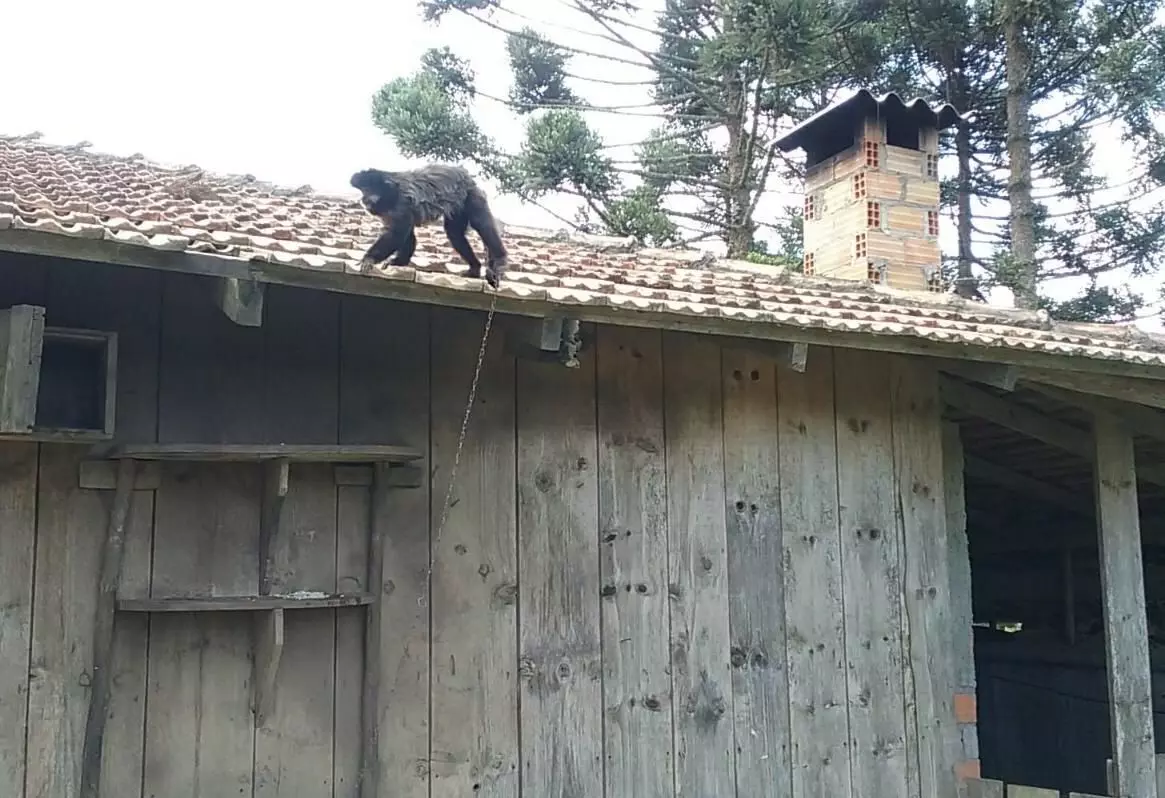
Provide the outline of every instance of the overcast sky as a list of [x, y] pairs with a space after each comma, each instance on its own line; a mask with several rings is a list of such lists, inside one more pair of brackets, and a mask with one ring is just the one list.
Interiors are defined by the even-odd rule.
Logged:
[[[411, 72], [426, 48], [447, 45], [473, 62], [482, 92], [503, 98], [508, 92], [509, 70], [502, 36], [455, 14], [438, 26], [425, 23], [411, 0], [336, 0], [299, 6], [284, 0], [204, 0], [194, 6], [175, 6], [142, 0], [43, 0], [37, 3], [12, 3], [5, 10], [0, 66], [7, 77], [0, 102], [0, 133], [17, 134], [40, 130], [51, 143], [92, 142], [94, 150], [126, 155], [137, 152], [162, 163], [194, 164], [218, 172], [254, 174], [259, 179], [332, 193], [347, 193], [350, 173], [370, 166], [389, 169], [409, 165], [370, 120], [371, 97], [387, 80]], [[587, 50], [616, 51], [597, 38], [577, 32], [581, 18], [565, 12], [566, 0], [506, 0], [516, 13], [496, 18], [510, 29], [530, 21], [557, 39]], [[609, 143], [638, 142], [659, 121], [646, 117], [594, 115], [591, 121]], [[501, 142], [519, 142], [522, 124], [497, 103], [479, 99], [475, 115], [484, 130]], [[496, 214], [507, 222], [544, 227], [562, 227], [554, 217], [509, 197], [492, 199]], [[581, 84], [576, 87], [598, 105], [644, 102], [637, 90]], [[586, 58], [571, 69], [598, 78], [626, 80], [636, 77], [634, 68]], [[783, 202], [800, 200], [795, 193], [767, 197], [760, 214], [774, 214]], [[944, 251], [953, 248], [953, 224], [944, 216]], [[572, 201], [549, 202], [557, 213], [570, 217]], [[1119, 173], [1124, 160], [1118, 153], [1109, 167]], [[615, 158], [631, 158], [631, 149], [610, 152]], [[992, 298], [1009, 305], [1008, 291]], [[639, 43], [649, 43], [649, 34], [638, 34]]]

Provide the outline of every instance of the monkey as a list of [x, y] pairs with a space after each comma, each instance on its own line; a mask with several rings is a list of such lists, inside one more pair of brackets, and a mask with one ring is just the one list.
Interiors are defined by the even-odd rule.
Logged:
[[415, 227], [442, 220], [449, 242], [469, 266], [469, 276], [481, 278], [481, 263], [466, 238], [467, 228], [472, 227], [481, 237], [488, 254], [485, 280], [496, 289], [507, 264], [507, 251], [484, 193], [466, 169], [453, 165], [431, 164], [412, 171], [388, 172], [370, 168], [353, 174], [349, 183], [362, 193], [361, 201], [365, 209], [384, 223], [384, 231], [366, 252], [361, 262], [361, 268], [378, 263], [395, 254], [390, 263], [397, 266], [408, 265], [416, 249]]

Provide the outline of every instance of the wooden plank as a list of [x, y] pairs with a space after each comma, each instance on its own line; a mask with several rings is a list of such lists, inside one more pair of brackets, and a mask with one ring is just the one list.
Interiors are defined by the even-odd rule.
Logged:
[[833, 414], [834, 386], [832, 349], [818, 348], [803, 376], [778, 371], [777, 378], [781, 526], [785, 544], [783, 568], [790, 714], [792, 793], [795, 798], [810, 798], [827, 795], [843, 798], [851, 795], [850, 735], [847, 706], [847, 670], [844, 616], [841, 538], [838, 500], [836, 431]]
[[[78, 475], [78, 486], [84, 489], [97, 490], [115, 490], [118, 463], [100, 460], [84, 460], [79, 464]], [[154, 491], [160, 486], [160, 469], [158, 463], [140, 462], [135, 470], [134, 489], [140, 491]]]
[[135, 462], [125, 461], [119, 465], [117, 485], [109, 515], [105, 539], [100, 561], [100, 574], [96, 598], [93, 608], [93, 647], [91, 675], [92, 688], [88, 704], [83, 743], [80, 795], [84, 798], [97, 798], [100, 786], [103, 744], [112, 687], [112, 662], [116, 596], [120, 585], [125, 548], [126, 534], [134, 492]]
[[776, 375], [772, 360], [734, 348], [722, 352], [723, 430], [726, 529], [734, 733], [736, 742], [735, 781], [738, 795], [792, 796], [790, 772], [790, 700], [786, 653], [785, 602]]
[[[373, 708], [379, 731], [377, 746], [380, 761], [369, 763], [380, 798], [429, 798], [430, 671], [429, 594], [429, 484], [418, 489], [393, 492], [372, 511], [376, 522], [392, 532], [385, 539], [383, 581], [367, 590], [379, 597], [379, 696]], [[374, 443], [386, 441], [420, 451], [429, 451], [430, 408], [429, 387], [429, 308], [416, 305], [391, 305], [375, 298], [344, 298], [341, 311], [340, 442]], [[352, 696], [337, 697], [337, 703], [351, 705]]]
[[902, 581], [899, 544], [895, 534], [897, 501], [894, 493], [893, 448], [888, 358], [839, 349], [834, 350], [835, 405], [838, 460], [838, 477], [847, 659], [849, 672], [848, 694], [853, 790], [855, 795], [907, 795], [908, 756], [906, 739], [901, 599]]
[[517, 364], [517, 448], [519, 604], [520, 727], [522, 751], [522, 792], [532, 795], [603, 795], [603, 751], [601, 635], [600, 631], [595, 356], [593, 349], [582, 354], [579, 369], [520, 360]]
[[260, 521], [259, 555], [260, 559], [260, 580], [259, 591], [261, 595], [270, 595], [275, 564], [273, 559], [275, 550], [286, 547], [287, 541], [280, 536], [280, 525], [283, 505], [290, 487], [290, 465], [287, 459], [276, 459], [264, 462], [263, 494]]
[[[265, 716], [256, 716], [254, 798], [297, 798], [302, 795], [328, 795], [332, 791], [336, 612], [331, 608], [286, 614], [283, 656], [274, 683], [274, 700]], [[264, 325], [264, 440], [338, 448], [340, 300], [336, 295], [274, 287], [267, 292]], [[285, 467], [286, 459], [265, 462], [268, 505], [261, 512], [261, 530], [269, 528], [259, 589], [280, 593], [314, 592], [332, 594], [337, 590], [335, 557], [337, 552], [337, 497], [332, 465], [301, 462]]]
[[963, 794], [963, 798], [1005, 798], [1004, 793], [1004, 783], [1000, 781], [988, 779], [968, 779], [963, 786], [965, 790]]
[[33, 574], [36, 528], [38, 445], [30, 443], [0, 443], [0, 550], [4, 553], [0, 560], [0, 627], [0, 731], [0, 795], [23, 798], [25, 784], [25, 742], [28, 705], [30, 650], [32, 630]]
[[[432, 798], [470, 796], [516, 798], [519, 794], [517, 607], [518, 593], [515, 452], [515, 366], [504, 345], [505, 332], [497, 327], [495, 318], [461, 458], [445, 530], [433, 544], [432, 605]], [[432, 397], [432, 468], [434, 476], [430, 516], [434, 531], [439, 525], [484, 324], [484, 313], [445, 311], [433, 330], [433, 385], [442, 387]]]
[[1157, 798], [1165, 798], [1165, 754], [1158, 753], [1156, 757], [1157, 796]]
[[[252, 278], [265, 283], [297, 286], [353, 295], [480, 310], [495, 302], [498, 313], [540, 318], [564, 313], [562, 303], [505, 292], [470, 291], [412, 280], [410, 272], [392, 270], [382, 277], [270, 262], [244, 261], [197, 253], [164, 251], [145, 247], [128, 248], [118, 243], [23, 230], [0, 231], [0, 249], [11, 251], [204, 275]], [[759, 324], [744, 313], [734, 317], [698, 315], [681, 311], [631, 312], [623, 305], [569, 305], [569, 315], [581, 322], [613, 324], [724, 336], [743, 336], [853, 349], [953, 358], [967, 358], [1082, 374], [1147, 376], [1143, 383], [1165, 378], [1165, 370], [1146, 373], [1146, 366], [1134, 362], [1072, 356], [1000, 346], [979, 346], [956, 342], [941, 342], [898, 332], [851, 332], [803, 326], [795, 322]], [[1030, 311], [1012, 311], [1018, 319], [1031, 320]], [[996, 307], [992, 312], [1008, 314], [1008, 310]]]
[[190, 462], [255, 462], [269, 460], [285, 460], [289, 462], [320, 463], [404, 462], [420, 459], [423, 455], [416, 449], [402, 446], [379, 444], [371, 445], [301, 444], [238, 444], [220, 443], [138, 444], [117, 445], [104, 454], [111, 459], [130, 458], [141, 460], [154, 460]]
[[[72, 264], [52, 263], [49, 302], [56, 333], [63, 329], [107, 332], [116, 335], [116, 380], [105, 410], [114, 412], [114, 428], [118, 435], [145, 442], [155, 439], [158, 409], [158, 362], [162, 275], [156, 272], [94, 264]], [[118, 615], [114, 621], [113, 674], [101, 767], [101, 796], [141, 796], [149, 639], [149, 617]], [[138, 597], [149, 593], [153, 551], [154, 494], [159, 478], [157, 465], [139, 464], [135, 470], [135, 491], [127, 530], [119, 596]], [[74, 476], [82, 489], [91, 487], [85, 480], [91, 466], [104, 466], [109, 475], [108, 490], [115, 490], [117, 463], [83, 460]], [[107, 508], [97, 519], [107, 517]], [[110, 499], [101, 499], [103, 508]]]
[[[164, 613], [150, 618], [150, 662], [146, 717], [145, 794], [204, 798], [234, 794], [251, 786], [254, 769], [254, 718], [251, 710], [253, 639], [251, 624], [226, 613]], [[164, 281], [160, 362], [158, 440], [163, 443], [253, 441], [264, 429], [262, 331], [234, 325], [213, 306], [211, 281], [169, 274]], [[258, 557], [260, 470], [249, 464], [167, 463], [162, 467], [162, 484], [157, 492], [152, 596], [232, 596], [257, 594], [259, 578]]]
[[1007, 798], [1060, 798], [1060, 790], [1016, 785], [1007, 785]]
[[29, 667], [30, 675], [26, 793], [31, 798], [79, 795], [80, 787], [83, 737], [92, 684], [94, 612], [105, 527], [109, 517], [109, 495], [76, 488], [76, 470], [83, 451], [64, 444], [44, 444], [41, 448], [38, 499], [32, 654]]
[[264, 725], [273, 711], [275, 699], [275, 683], [282, 657], [285, 641], [284, 609], [276, 608], [269, 611], [256, 614], [254, 618], [255, 632], [255, 675], [253, 685], [254, 692], [253, 707], [257, 725]]
[[701, 336], [669, 333], [663, 336], [669, 542], [669, 589], [671, 597], [671, 636], [674, 719], [675, 787], [677, 795], [733, 795], [735, 788], [730, 649], [722, 405], [720, 347], [712, 340]]
[[45, 308], [33, 305], [17, 305], [0, 311], [0, 433], [23, 433], [31, 431], [35, 421], [45, 320]]
[[964, 479], [964, 458], [960, 429], [956, 423], [943, 422], [943, 453], [944, 499], [948, 547], [948, 576], [951, 601], [951, 627], [953, 638], [952, 654], [954, 686], [968, 692], [973, 691], [976, 683], [973, 650], [973, 631], [972, 578], [966, 513], [967, 509]]
[[[333, 760], [333, 798], [359, 798], [362, 746], [362, 690], [365, 628], [370, 609], [353, 608], [336, 612], [334, 755]], [[372, 516], [369, 486], [338, 485], [337, 490], [337, 542], [336, 575], [338, 589], [357, 592], [366, 590], [368, 583], [368, 552], [370, 520]]]
[[1096, 497], [1102, 585], [1113, 758], [1115, 762], [1115, 795], [1150, 796], [1157, 790], [1152, 693], [1144, 585], [1144, 574], [1133, 445], [1129, 431], [1115, 418], [1099, 413], [1094, 421]]
[[[425, 486], [427, 478], [426, 468], [418, 465], [399, 465], [393, 464], [386, 472], [386, 486], [393, 488], [416, 488]], [[334, 466], [334, 473], [335, 484], [339, 486], [358, 486], [367, 487], [372, 485], [374, 466], [364, 465], [348, 465], [340, 464]]]
[[892, 401], [895, 480], [901, 527], [903, 593], [905, 598], [904, 628], [908, 637], [906, 654], [912, 679], [918, 738], [919, 774], [922, 795], [954, 795], [956, 791], [955, 763], [962, 760], [960, 734], [954, 714], [955, 667], [953, 662], [950, 557], [945, 496], [942, 407], [937, 374], [922, 361], [895, 356], [892, 363]]
[[659, 331], [603, 326], [596, 331], [599, 456], [598, 462], [602, 644], [605, 759], [605, 794], [661, 798], [674, 796], [671, 684], [667, 630], [669, 621], [667, 513], [663, 393], [662, 340]]
[[118, 600], [118, 609], [123, 612], [140, 613], [168, 613], [250, 611], [267, 612], [275, 609], [298, 610], [352, 607], [363, 606], [373, 603], [374, 597], [366, 593], [342, 594], [328, 594], [318, 591], [260, 596], [211, 596], [127, 598]]
[[[377, 597], [365, 617], [365, 632], [363, 640], [363, 662], [361, 688], [361, 722], [360, 793], [363, 798], [373, 798], [378, 795], [380, 776], [380, 714], [370, 710], [381, 706], [381, 657], [384, 644], [383, 633], [382, 591], [378, 591]], [[385, 521], [389, 505], [389, 494], [382, 478], [384, 471], [383, 467], [374, 468], [373, 481], [371, 487], [371, 511], [366, 582], [370, 585], [379, 585], [385, 582], [385, 552], [388, 532]]]

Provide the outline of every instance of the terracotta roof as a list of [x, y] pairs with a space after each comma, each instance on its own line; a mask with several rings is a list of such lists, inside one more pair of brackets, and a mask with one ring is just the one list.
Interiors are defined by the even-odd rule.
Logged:
[[[925, 346], [935, 354], [1044, 354], [1086, 358], [1104, 370], [1129, 374], [1165, 368], [1165, 338], [1123, 326], [1050, 323], [1045, 314], [990, 307], [951, 296], [899, 292], [864, 283], [809, 278], [750, 263], [714, 259], [692, 250], [637, 248], [622, 239], [570, 236], [506, 225], [511, 264], [498, 294], [507, 311], [543, 315], [550, 304], [572, 307], [580, 318], [619, 318], [649, 326], [690, 326], [755, 337], [776, 338], [807, 330], [850, 338], [861, 335]], [[465, 267], [444, 240], [439, 226], [418, 231], [419, 244], [413, 267], [383, 269], [371, 275], [351, 273], [378, 229], [353, 198], [318, 195], [308, 187], [288, 188], [263, 183], [250, 176], [218, 176], [193, 167], [164, 167], [138, 156], [116, 157], [89, 152], [83, 147], [50, 146], [31, 138], [0, 138], [0, 250], [72, 254], [72, 243], [88, 242], [74, 257], [93, 259], [94, 247], [109, 245], [109, 260], [150, 265], [144, 255], [195, 253], [249, 268], [255, 273], [277, 266], [286, 271], [328, 272], [345, 283], [342, 290], [387, 293], [371, 285], [420, 288], [453, 304], [489, 290], [483, 281], [462, 277]]]

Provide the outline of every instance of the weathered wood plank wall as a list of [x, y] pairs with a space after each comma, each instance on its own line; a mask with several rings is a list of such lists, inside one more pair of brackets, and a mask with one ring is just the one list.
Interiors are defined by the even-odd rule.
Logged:
[[[373, 508], [369, 489], [320, 466], [292, 466], [282, 536], [271, 551], [277, 590], [378, 591], [384, 600], [376, 627], [383, 653], [375, 694], [380, 795], [601, 798], [907, 795], [946, 789], [950, 667], [931, 636], [947, 617], [941, 434], [932, 374], [888, 355], [813, 349], [803, 375], [706, 337], [629, 328], [589, 328], [579, 369], [514, 360], [504, 345], [507, 325], [495, 326], [444, 531], [439, 526], [484, 315], [275, 287], [269, 289], [262, 328], [235, 327], [214, 307], [212, 285], [193, 277], [93, 265], [0, 259], [0, 307], [22, 300], [47, 304], [49, 323], [115, 329], [122, 335], [119, 437], [140, 441], [209, 442], [394, 443], [426, 451], [431, 479]], [[252, 629], [246, 613], [121, 614], [103, 784], [109, 796], [198, 798], [227, 795], [355, 797], [359, 791], [364, 615], [355, 609], [290, 611], [273, 712], [258, 726], [251, 711]], [[88, 686], [93, 591], [110, 492], [78, 488], [79, 450], [65, 446], [0, 443], [0, 793], [22, 798], [74, 798]], [[158, 488], [136, 491], [122, 591], [125, 595], [220, 594], [258, 590], [261, 472], [253, 466], [166, 464]], [[389, 532], [382, 584], [367, 584], [367, 527], [374, 511]]]

